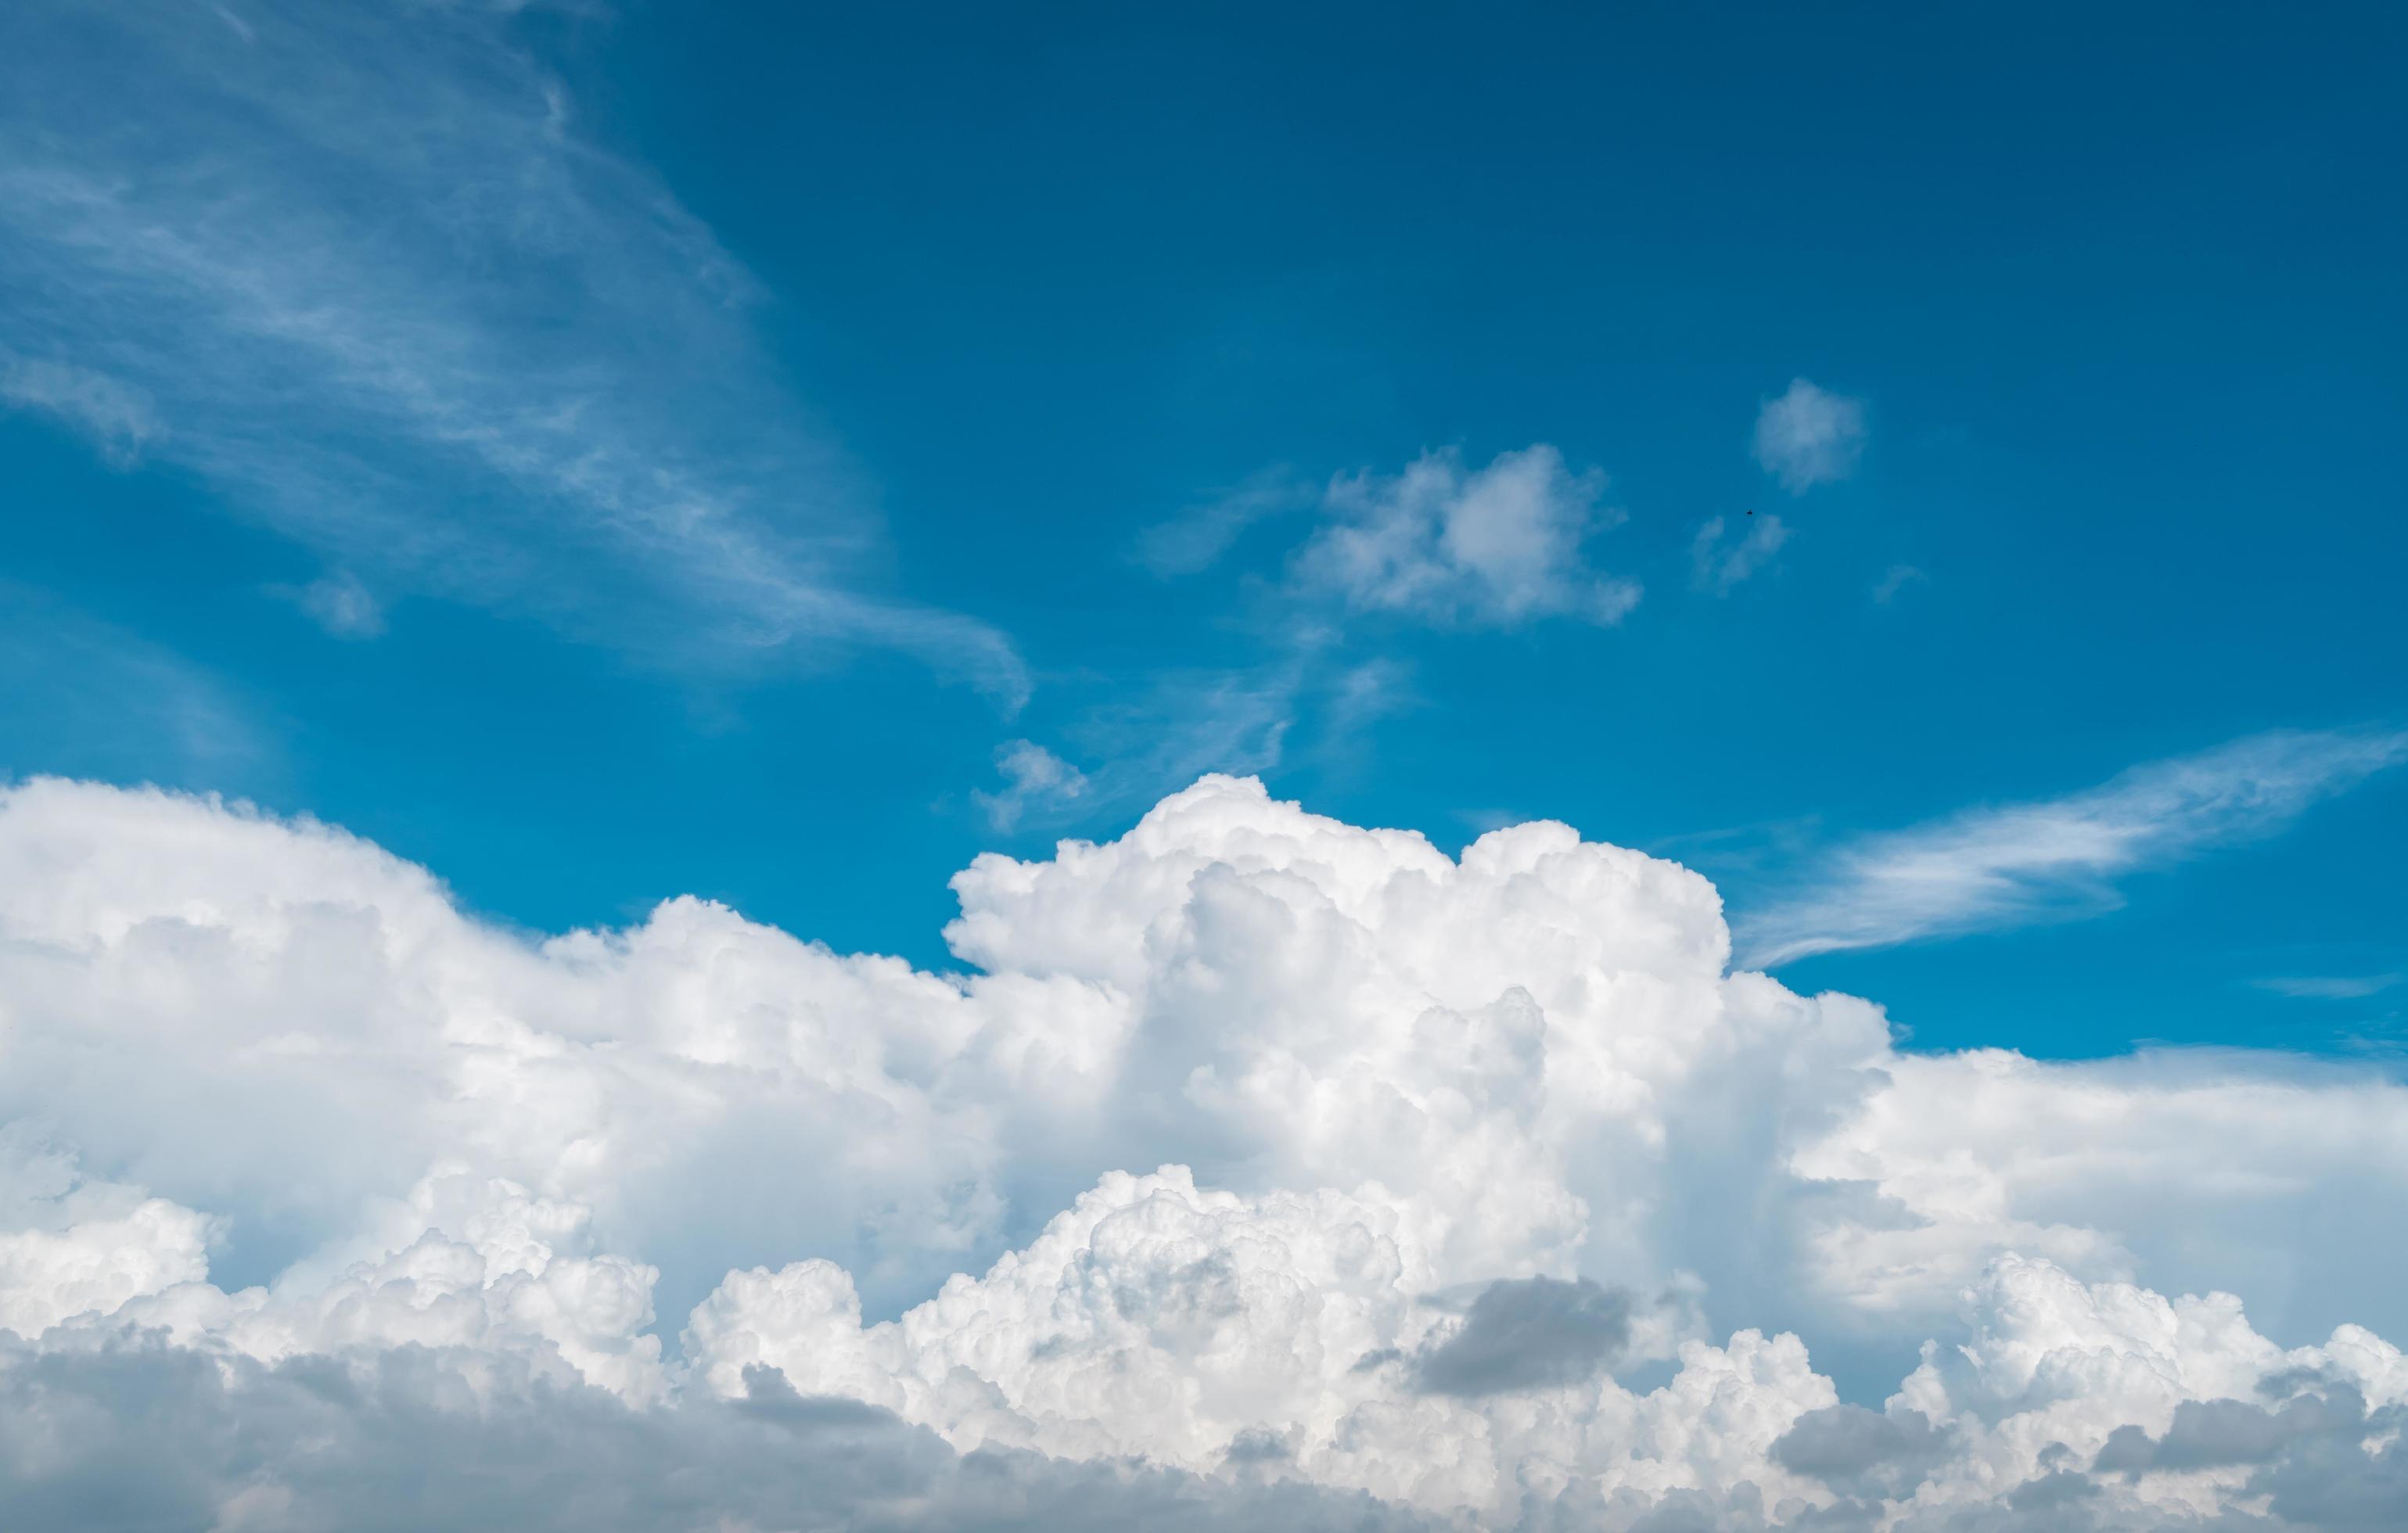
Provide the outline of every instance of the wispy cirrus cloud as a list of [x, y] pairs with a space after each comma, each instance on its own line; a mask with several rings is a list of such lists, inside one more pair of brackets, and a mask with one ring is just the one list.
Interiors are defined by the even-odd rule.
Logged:
[[35, 766], [169, 782], [194, 781], [218, 785], [254, 781], [278, 766], [276, 731], [241, 695], [210, 671], [101, 618], [29, 586], [0, 579], [0, 779]]
[[1828, 857], [1799, 888], [1739, 923], [1742, 963], [1767, 968], [1821, 953], [1888, 946], [1924, 938], [2093, 912], [2118, 907], [2117, 878], [2217, 846], [2272, 834], [2315, 803], [2408, 758], [2408, 732], [2367, 731], [2278, 731], [2242, 738], [2202, 752], [2137, 766], [2093, 789], [2057, 799], [1978, 809], [1924, 825], [1860, 839]]
[[1890, 604], [1908, 585], [1928, 580], [1926, 572], [1911, 565], [1899, 564], [1889, 566], [1882, 578], [1872, 588], [1871, 594], [1874, 603], [1882, 605]]
[[69, 420], [120, 460], [138, 452], [200, 480], [234, 511], [274, 526], [376, 584], [537, 614], [566, 633], [670, 664], [715, 666], [853, 645], [900, 649], [1015, 706], [1028, 681], [1011, 643], [982, 622], [879, 594], [871, 575], [882, 535], [865, 485], [778, 379], [747, 316], [758, 295], [751, 277], [653, 177], [580, 135], [566, 90], [518, 44], [508, 7], [247, 4], [229, 16], [185, 4], [13, 7], [0, 25], [0, 395]]
[[158, 424], [149, 398], [141, 392], [104, 374], [68, 363], [22, 356], [0, 347], [0, 404], [52, 416], [88, 438], [112, 466], [130, 466], [157, 433]]
[[[1008, 740], [995, 752], [999, 787], [971, 790], [969, 798], [995, 829], [1048, 828], [1115, 812], [1208, 773], [1252, 774], [1281, 766], [1299, 707], [1309, 700], [1323, 701], [1324, 687], [1313, 652], [1299, 647], [1254, 667], [1174, 669], [1141, 677], [1114, 679], [1111, 699], [1086, 709], [1063, 728], [1068, 756], [1029, 739]], [[1341, 678], [1326, 706], [1338, 713], [1355, 701], [1349, 692], [1351, 678]]]
[[1237, 486], [1220, 492], [1140, 532], [1133, 549], [1135, 560], [1153, 574], [1164, 579], [1197, 573], [1216, 564], [1242, 534], [1259, 522], [1315, 504], [1321, 491], [1283, 467], [1272, 467], [1254, 474]]
[[2364, 975], [2267, 977], [2251, 981], [2258, 988], [2292, 998], [2338, 1000], [2361, 999], [2380, 994], [2400, 984], [2404, 977], [2398, 972]]

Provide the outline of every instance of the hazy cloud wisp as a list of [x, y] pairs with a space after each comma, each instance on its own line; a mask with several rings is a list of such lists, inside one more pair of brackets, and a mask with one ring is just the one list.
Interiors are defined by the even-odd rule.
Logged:
[[1780, 396], [1764, 400], [1756, 419], [1752, 444], [1756, 462], [1792, 494], [1800, 494], [1815, 486], [1846, 479], [1853, 472], [1863, 451], [1867, 434], [1863, 401], [1828, 392], [1799, 377]]
[[2115, 906], [2117, 876], [2275, 830], [2315, 803], [2408, 757], [2408, 733], [2363, 732], [2270, 732], [2199, 753], [2135, 767], [2099, 787], [2065, 798], [1972, 810], [1912, 829], [1867, 838], [1829, 855], [1801, 887], [1739, 922], [1745, 963], [1770, 967], [1819, 953], [1889, 945], [1978, 928], [2016, 924]]
[[16, 8], [0, 34], [0, 274], [14, 351], [0, 362], [0, 396], [67, 418], [119, 462], [146, 453], [200, 478], [232, 507], [385, 586], [533, 611], [572, 634], [681, 666], [740, 666], [786, 646], [876, 645], [911, 652], [1014, 705], [1026, 694], [1026, 673], [1008, 639], [975, 620], [871, 594], [863, 565], [881, 535], [859, 476], [778, 382], [747, 321], [752, 280], [650, 175], [580, 136], [565, 88], [514, 44], [508, 8], [262, 4], [236, 29], [196, 5]]

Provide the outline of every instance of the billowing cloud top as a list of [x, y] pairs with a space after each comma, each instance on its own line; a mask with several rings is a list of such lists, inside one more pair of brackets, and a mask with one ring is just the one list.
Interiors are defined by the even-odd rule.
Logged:
[[0, 1497], [63, 1526], [105, 1493], [131, 1526], [700, 1527], [1157, 1525], [1809, 1527], [2393, 1526], [2408, 1504], [2398, 1430], [2408, 1384], [2394, 1263], [2408, 1164], [2408, 1095], [2382, 1075], [2228, 1053], [2056, 1066], [2004, 1053], [1903, 1054], [1875, 1006], [1732, 971], [1718, 895], [1694, 872], [1543, 823], [1492, 832], [1452, 859], [1413, 833], [1359, 829], [1271, 800], [1254, 781], [1207, 777], [1107, 845], [1067, 841], [1048, 862], [984, 856], [955, 879], [957, 975], [829, 951], [694, 898], [666, 902], [637, 927], [534, 941], [464, 915], [430, 874], [334, 829], [195, 798], [39, 780], [0, 796]]

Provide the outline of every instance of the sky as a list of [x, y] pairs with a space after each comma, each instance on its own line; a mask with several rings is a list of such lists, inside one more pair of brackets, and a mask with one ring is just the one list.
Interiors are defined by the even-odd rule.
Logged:
[[[832, 1526], [974, 1521], [980, 1473], [1115, 1520], [1469, 1518], [1474, 1525], [1941, 1526], [2022, 1486], [2010, 1526], [2140, 1526], [2194, 1512], [2341, 1526], [2314, 1488], [2408, 1474], [2381, 1435], [2408, 1397], [2384, 1224], [2408, 1211], [2397, 1066], [2408, 1042], [2408, 629], [2398, 425], [2408, 408], [2403, 18], [2388, 7], [891, 6], [36, 1], [0, 21], [0, 1336], [22, 1398], [286, 1420], [317, 1366], [369, 1370], [417, 1415], [319, 1424], [357, 1463], [271, 1463], [197, 1435], [135, 1526], [360, 1526], [340, 1495], [450, 1432], [442, 1347], [523, 1372], [511, 1428], [571, 1486], [600, 1458], [804, 1453], [744, 1490], [762, 1508], [863, 1433], [893, 1465]], [[1004, 1347], [938, 1298], [969, 1283], [995, 1315], [1065, 1312], [1034, 1275], [1054, 1252], [1168, 1303], [1143, 1366]], [[20, 1483], [69, 1526], [122, 1476], [101, 1459]], [[2051, 1346], [2126, 1359], [2052, 1402], [2032, 1392]], [[1280, 1286], [1334, 1295], [1303, 1377]], [[106, 1323], [165, 1330], [157, 1352], [93, 1353]], [[706, 1501], [624, 1512], [635, 1526], [741, 1514]], [[1520, 1187], [1503, 1213], [1464, 1200], [1481, 1177]]]

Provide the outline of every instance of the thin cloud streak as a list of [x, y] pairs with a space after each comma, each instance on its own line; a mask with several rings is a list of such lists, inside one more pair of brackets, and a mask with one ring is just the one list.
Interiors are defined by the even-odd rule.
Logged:
[[1243, 483], [1140, 531], [1132, 554], [1138, 563], [1158, 578], [1168, 579], [1198, 573], [1218, 563], [1239, 537], [1259, 522], [1312, 506], [1321, 494], [1319, 488], [1300, 480], [1282, 466], [1254, 474]]
[[[756, 284], [651, 175], [579, 137], [565, 90], [510, 42], [508, 17], [466, 8], [246, 6], [240, 32], [202, 8], [154, 4], [85, 10], [27, 8], [1, 24], [0, 269], [10, 401], [67, 418], [119, 461], [137, 452], [197, 479], [229, 505], [380, 584], [538, 615], [568, 635], [680, 666], [749, 665], [785, 648], [874, 646], [910, 652], [1016, 707], [1029, 683], [1010, 640], [979, 621], [873, 595], [866, 580], [882, 537], [861, 478], [781, 386], [747, 321]], [[129, 83], [102, 102], [79, 83], [99, 74]]]
[[2221, 845], [2273, 834], [2311, 805], [2408, 757], [2408, 732], [2283, 732], [2245, 738], [2200, 753], [2134, 767], [2100, 787], [2057, 800], [1974, 809], [1928, 824], [1864, 839], [1833, 854], [1806, 886], [1739, 924], [1742, 965], [1766, 969], [1818, 953], [1890, 946], [1914, 940], [2099, 912], [2120, 906], [2115, 878]]
[[1892, 565], [1872, 589], [1872, 600], [1878, 604], [1886, 605], [1890, 603], [1910, 584], [1928, 580], [1927, 573], [1913, 565]]
[[2397, 972], [2357, 976], [2309, 976], [2263, 978], [2251, 981], [2257, 988], [2291, 998], [2338, 1000], [2360, 999], [2380, 994], [2399, 984], [2404, 977]]

